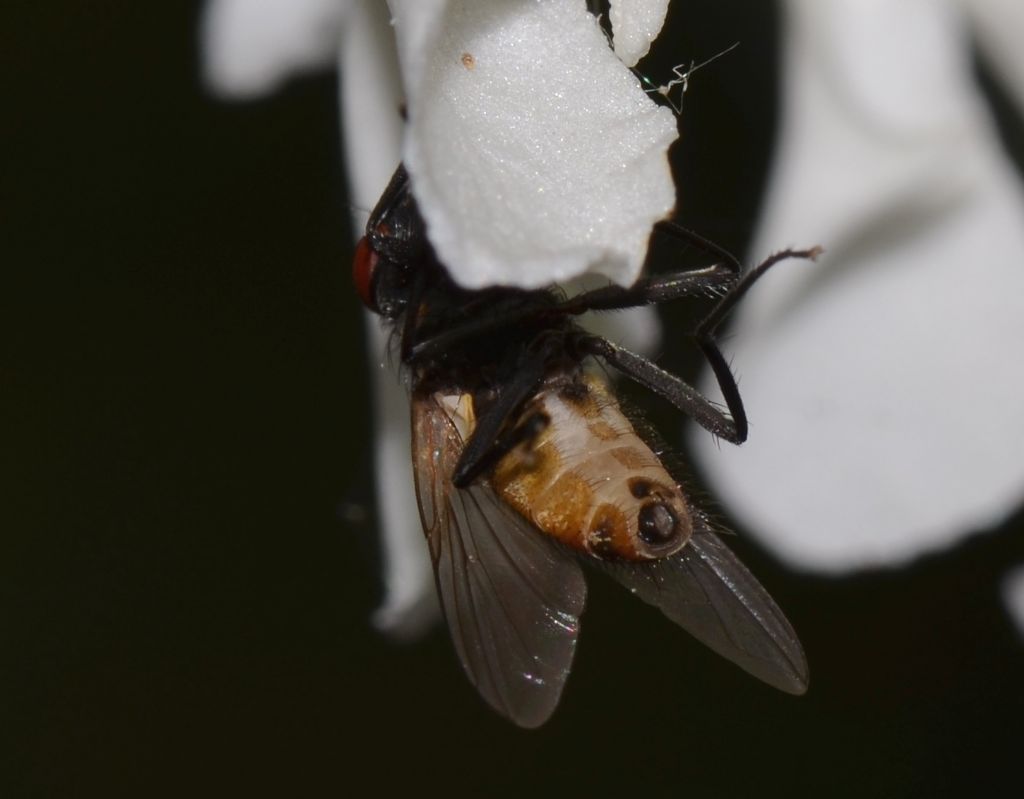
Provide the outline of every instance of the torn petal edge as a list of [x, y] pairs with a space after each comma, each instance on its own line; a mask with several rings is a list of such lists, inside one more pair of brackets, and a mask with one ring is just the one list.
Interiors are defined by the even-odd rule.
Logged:
[[612, 26], [614, 49], [616, 54], [626, 66], [632, 68], [649, 52], [651, 45], [660, 33], [667, 15], [669, 0], [611, 0], [609, 18]]

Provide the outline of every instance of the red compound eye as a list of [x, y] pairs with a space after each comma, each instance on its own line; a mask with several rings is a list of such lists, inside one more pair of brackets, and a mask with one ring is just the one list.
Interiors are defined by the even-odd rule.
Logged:
[[368, 239], [364, 235], [357, 244], [353, 264], [353, 279], [356, 290], [365, 306], [376, 313], [377, 309], [372, 293], [372, 280], [379, 258]]

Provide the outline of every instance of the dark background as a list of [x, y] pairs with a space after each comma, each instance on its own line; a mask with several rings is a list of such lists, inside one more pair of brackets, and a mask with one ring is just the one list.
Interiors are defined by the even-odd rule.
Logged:
[[[348, 283], [351, 240], [339, 153], [334, 78], [303, 79], [265, 101], [230, 107], [205, 97], [197, 80], [196, 3], [10, 3], [3, 24], [3, 290], [0, 581], [0, 796], [331, 795], [417, 791], [527, 796], [563, 793], [716, 796], [938, 796], [1019, 783], [1024, 650], [1001, 606], [997, 582], [1007, 566], [1024, 560], [1020, 521], [909, 570], [834, 581], [791, 574], [741, 539], [735, 545], [777, 598], [802, 636], [812, 668], [812, 688], [802, 700], [777, 694], [720, 660], [615, 586], [594, 580], [575, 668], [558, 713], [541, 731], [523, 733], [489, 713], [464, 679], [443, 630], [410, 647], [388, 643], [367, 622], [380, 597], [373, 522], [367, 369], [360, 309]], [[777, 18], [770, 3], [689, 1], [651, 72], [661, 76], [675, 61], [706, 58], [740, 40], [743, 46], [695, 79], [687, 96], [683, 142], [678, 149], [682, 217], [689, 225], [742, 253], [761, 191], [774, 125]], [[345, 521], [338, 508], [366, 507], [366, 523]], [[669, 345], [665, 362], [685, 369], [684, 353]], [[1010, 141], [1021, 142], [1018, 120], [1005, 116]], [[669, 318], [669, 342], [686, 324]]]

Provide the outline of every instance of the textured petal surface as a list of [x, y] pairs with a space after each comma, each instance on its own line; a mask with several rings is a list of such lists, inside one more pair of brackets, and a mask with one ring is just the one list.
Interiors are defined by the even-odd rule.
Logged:
[[676, 121], [669, 110], [657, 107], [642, 91], [635, 76], [612, 53], [601, 30], [581, 0], [392, 0], [410, 120], [404, 155], [432, 242], [456, 280], [469, 288], [498, 284], [535, 287], [593, 272], [625, 285], [634, 281], [642, 264], [652, 223], [669, 213], [674, 203], [674, 189], [665, 150], [676, 137]]
[[973, 81], [966, 33], [948, 4], [917, 0], [894, 4], [880, 0], [790, 0], [784, 122], [773, 183], [766, 203], [755, 258], [781, 246], [822, 243], [828, 252], [818, 265], [784, 265], [753, 291], [736, 319], [736, 369], [752, 421], [750, 441], [742, 447], [717, 446], [698, 430], [693, 442], [720, 497], [752, 532], [792, 564], [831, 572], [896, 563], [952, 544], [966, 534], [997, 524], [1024, 499], [1023, 416], [1024, 372], [1018, 345], [1024, 338], [1024, 192], [1002, 150]]
[[201, 27], [201, 43], [204, 77], [211, 90], [228, 97], [255, 97], [273, 90], [294, 73], [334, 65], [338, 49], [339, 31], [353, 0], [211, 0], [205, 7]]

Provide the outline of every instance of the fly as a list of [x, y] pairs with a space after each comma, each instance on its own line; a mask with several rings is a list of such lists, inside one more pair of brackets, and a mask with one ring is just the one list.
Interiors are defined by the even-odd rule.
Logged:
[[[587, 364], [598, 360], [665, 398], [716, 436], [738, 444], [747, 438], [747, 420], [736, 382], [713, 336], [717, 326], [751, 285], [773, 265], [787, 258], [815, 258], [819, 249], [781, 251], [745, 274], [730, 254], [672, 222], [657, 223], [657, 232], [693, 242], [721, 260], [713, 265], [641, 280], [629, 288], [610, 286], [563, 298], [550, 291], [510, 288], [464, 290], [452, 280], [430, 246], [404, 167], [399, 167], [374, 211], [355, 253], [354, 280], [363, 302], [395, 327], [400, 357], [412, 380], [412, 454], [417, 498], [444, 615], [458, 656], [471, 682], [491, 708], [522, 727], [539, 727], [553, 714], [570, 670], [586, 595], [582, 562], [605, 572], [718, 653], [768, 684], [795, 695], [806, 691], [809, 670], [797, 636], [771, 597], [715, 534], [706, 514], [691, 501], [621, 410], [609, 383]], [[578, 326], [573, 319], [586, 311], [620, 309], [709, 294], [719, 298], [693, 334], [717, 379], [728, 409], [727, 415], [688, 384], [648, 360]]]

